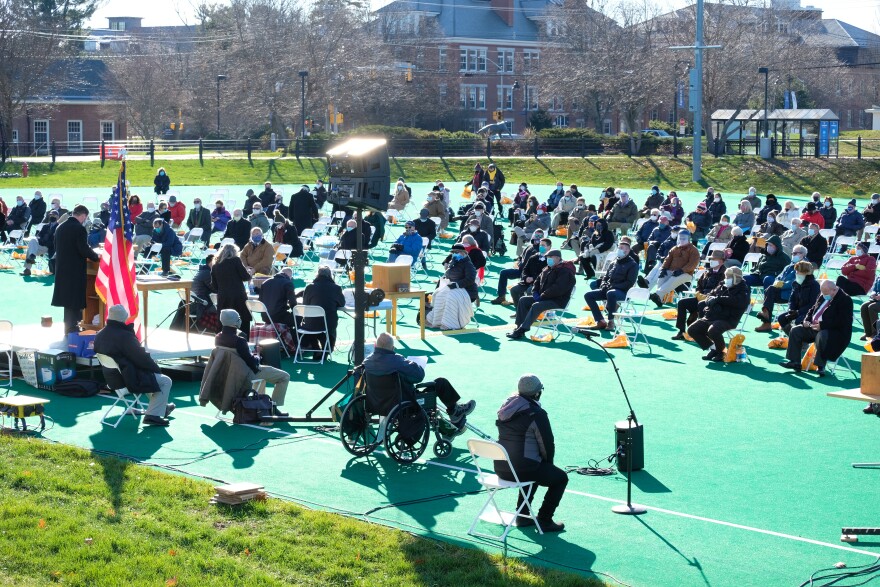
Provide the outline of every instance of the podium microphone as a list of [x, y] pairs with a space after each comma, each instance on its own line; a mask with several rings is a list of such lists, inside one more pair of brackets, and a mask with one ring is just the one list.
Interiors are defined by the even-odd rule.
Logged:
[[590, 339], [600, 336], [600, 333], [596, 331], [581, 328], [579, 329], [574, 329], [587, 338]]

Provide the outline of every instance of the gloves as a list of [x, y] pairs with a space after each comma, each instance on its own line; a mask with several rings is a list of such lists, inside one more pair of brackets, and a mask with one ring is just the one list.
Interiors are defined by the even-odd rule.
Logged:
[[673, 276], [677, 277], [683, 274], [683, 271], [681, 270], [676, 270], [674, 271], [673, 272]]
[[865, 270], [865, 266], [860, 264], [859, 264], [855, 267], [859, 270]]
[[663, 278], [667, 277], [668, 273], [669, 272], [665, 269], [662, 269], [659, 273], [659, 277], [662, 278]]
[[540, 300], [540, 292], [536, 291], [533, 291], [533, 298], [536, 302]]

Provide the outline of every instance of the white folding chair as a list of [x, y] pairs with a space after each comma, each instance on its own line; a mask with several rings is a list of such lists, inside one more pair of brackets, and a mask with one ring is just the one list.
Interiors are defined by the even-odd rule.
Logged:
[[190, 230], [190, 232], [186, 235], [185, 242], [188, 244], [197, 244], [201, 243], [201, 239], [204, 233], [204, 229], [197, 227]]
[[[430, 217], [430, 220], [434, 222], [435, 224], [438, 237], [441, 231], [440, 229], [441, 225], [441, 217]], [[494, 235], [489, 235], [492, 236]]]
[[570, 306], [578, 288], [574, 287], [567, 304], [563, 309], [549, 310], [545, 311], [537, 324], [537, 328], [533, 336], [537, 339], [542, 328], [551, 329], [553, 340], [556, 340], [560, 334], [560, 327], [568, 331], [569, 340], [573, 340], [576, 334], [569, 325], [564, 322], [564, 315], [568, 313]]
[[286, 244], [280, 244], [276, 251], [276, 256], [272, 266], [278, 271], [286, 267], [289, 256], [292, 254], [292, 245]]
[[[309, 305], [298, 305], [293, 308], [293, 312], [296, 319], [297, 348], [293, 358], [294, 363], [323, 363], [326, 357], [331, 351], [329, 337], [329, 331], [325, 313], [323, 308], [319, 306]], [[321, 357], [320, 361], [308, 361], [304, 359], [302, 341], [305, 336], [315, 336], [323, 334], [325, 338], [324, 344], [319, 351], [313, 350], [309, 352], [321, 352]], [[318, 330], [306, 329], [304, 326], [304, 320], [308, 318], [320, 318], [323, 322], [323, 330]]]
[[823, 268], [826, 272], [829, 271], [840, 271], [847, 261], [848, 259], [841, 257], [835, 257], [828, 260], [823, 264]]
[[[506, 557], [507, 537], [518, 518], [532, 519], [539, 534], [543, 534], [535, 512], [528, 498], [533, 484], [533, 481], [521, 481], [512, 464], [505, 448], [498, 443], [489, 440], [477, 439], [469, 439], [467, 443], [472, 460], [477, 470], [477, 481], [487, 492], [487, 499], [473, 521], [468, 531], [469, 535], [502, 541]], [[515, 489], [521, 501], [515, 511], [502, 511], [496, 501], [496, 494], [506, 489]], [[494, 461], [505, 461], [512, 473], [513, 481], [502, 479], [494, 472]], [[477, 531], [477, 526], [480, 521], [503, 526], [502, 534], [485, 533]], [[487, 463], [485, 469], [481, 465], [481, 458]]]
[[880, 255], [880, 244], [870, 244], [869, 247], [868, 254], [872, 256], [876, 256]]
[[302, 261], [310, 261], [314, 262], [320, 260], [317, 254], [313, 249], [313, 242], [316, 233], [314, 229], [304, 229], [299, 236], [300, 241], [303, 247], [303, 252]]
[[752, 271], [757, 264], [761, 259], [763, 253], [753, 252], [745, 254], [741, 269], [743, 274], [745, 274]]
[[835, 361], [830, 361], [826, 364], [826, 368], [828, 372], [836, 377], [835, 373], [838, 367], [842, 365], [844, 369], [848, 371], [854, 376], [858, 378], [860, 375], [853, 368], [849, 361], [842, 355]]
[[[832, 245], [827, 251], [825, 259], [826, 262], [833, 257], [840, 257], [847, 259], [852, 256], [849, 251], [850, 248], [855, 246], [857, 240], [855, 236], [845, 236], [841, 235], [834, 240]], [[840, 247], [844, 248], [843, 252], [836, 252]]]
[[396, 257], [396, 258], [392, 263], [394, 264], [411, 266], [413, 263], [413, 258], [411, 255], [407, 255], [403, 254], [405, 255], [400, 255]]
[[[619, 311], [613, 314], [616, 320], [616, 334], [624, 334], [628, 339], [631, 352], [635, 354], [635, 345], [643, 343], [647, 345], [649, 352], [652, 352], [650, 341], [642, 330], [644, 318], [648, 309], [648, 303], [650, 299], [650, 289], [634, 287], [627, 290], [627, 295], [620, 307]], [[641, 310], [636, 310], [636, 304], [641, 304]]]
[[284, 342], [277, 326], [272, 319], [264, 302], [258, 300], [248, 299], [246, 301], [246, 305], [252, 316], [254, 325], [260, 321], [262, 317], [257, 314], [261, 313], [265, 315], [272, 327], [278, 341], [286, 355], [289, 359], [290, 355], [287, 346]]
[[711, 242], [708, 247], [705, 256], [701, 259], [706, 262], [710, 258], [713, 251], [720, 250], [722, 251], [726, 249], [729, 243], [715, 242]]
[[155, 268], [156, 262], [162, 249], [162, 243], [153, 243], [151, 246], [146, 259], [136, 259], [135, 261], [136, 269], [138, 274], [148, 274]]
[[13, 336], [13, 322], [6, 320], [0, 320], [0, 353], [5, 353], [7, 357], [7, 364], [6, 368], [0, 370], [0, 375], [5, 375], [8, 379], [8, 387], [12, 387], [13, 373], [13, 348], [12, 344]]
[[237, 200], [233, 198], [221, 198], [224, 200], [226, 209], [231, 211], [236, 209], [237, 207]]
[[211, 301], [214, 306], [217, 306], [218, 300], [218, 294], [214, 293], [209, 293], [209, 297]]
[[227, 245], [234, 245], [236, 244], [233, 238], [222, 238], [220, 242], [220, 248], [221, 248]]
[[874, 240], [877, 234], [880, 229], [880, 225], [874, 224], [868, 224], [863, 229], [863, 240], [869, 241]]
[[[729, 345], [733, 337], [738, 334], [744, 334], [746, 324], [754, 307], [755, 303], [751, 299], [746, 310], [742, 316], [737, 327], [735, 329], [729, 330], [723, 333], [723, 336], [727, 344]], [[747, 352], [746, 357], [750, 364], [751, 360]]]
[[81, 203], [88, 208], [93, 211], [97, 210], [99, 207], [98, 199], [93, 196], [86, 196], [82, 198]]
[[[103, 416], [101, 421], [102, 425], [107, 425], [115, 429], [124, 418], [126, 414], [131, 415], [135, 420], [147, 409], [147, 405], [141, 400], [141, 394], [137, 394], [129, 391], [126, 387], [113, 390], [117, 397], [113, 403], [106, 411]], [[119, 371], [121, 377], [121, 371], [117, 362], [112, 357], [99, 353], [95, 355], [102, 367]], [[118, 406], [125, 408], [122, 413], [116, 417], [115, 423], [111, 423], [108, 418], [112, 410]]]

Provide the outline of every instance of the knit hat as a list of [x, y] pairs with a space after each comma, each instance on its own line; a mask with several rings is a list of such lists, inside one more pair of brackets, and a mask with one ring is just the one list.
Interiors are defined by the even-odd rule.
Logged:
[[519, 378], [517, 392], [518, 390], [519, 395], [532, 397], [543, 391], [543, 385], [538, 377], [533, 374], [524, 374]]
[[173, 195], [171, 196], [170, 196], [168, 200], [169, 204], [173, 204], [177, 203], [177, 197]]
[[465, 246], [460, 243], [455, 243], [457, 244], [452, 245], [451, 250], [454, 251], [466, 251], [466, 250]]
[[562, 257], [562, 252], [558, 249], [552, 249], [546, 253], [547, 258], [548, 257], [552, 256], [560, 258]]
[[812, 202], [812, 201], [808, 203], [806, 207], [809, 212], [815, 212], [816, 208], [816, 206], [815, 202]]
[[110, 307], [108, 311], [108, 319], [124, 323], [128, 319], [129, 315], [128, 311], [122, 304], [117, 304]]
[[697, 209], [701, 209], [705, 210], [706, 208], [706, 204], [703, 202], [701, 202], [697, 204]]
[[241, 319], [239, 314], [236, 310], [232, 309], [225, 309], [220, 311], [220, 321], [222, 326], [227, 327], [239, 327], [241, 324]]
[[419, 213], [421, 218], [429, 218], [430, 212], [427, 208], [422, 208]]
[[848, 206], [852, 206], [855, 207], [856, 205], [856, 201], [855, 199], [851, 199], [848, 203]]

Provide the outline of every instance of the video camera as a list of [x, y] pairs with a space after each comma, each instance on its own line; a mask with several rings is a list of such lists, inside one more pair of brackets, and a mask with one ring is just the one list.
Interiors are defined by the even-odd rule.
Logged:
[[333, 148], [327, 152], [330, 174], [330, 187], [327, 198], [332, 204], [343, 207], [368, 209], [380, 212], [385, 212], [391, 199], [390, 192], [390, 168], [385, 139], [367, 138], [355, 138], [347, 141]]

